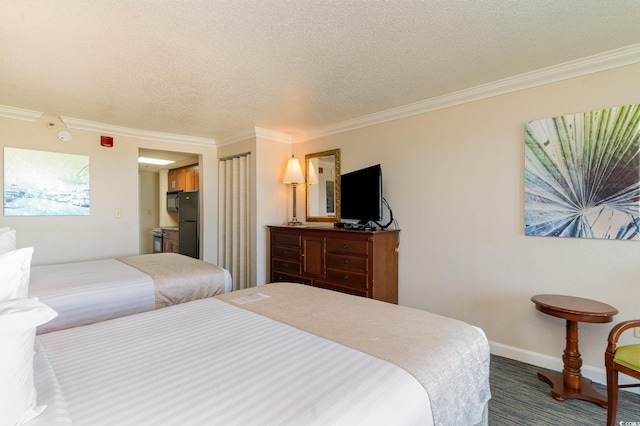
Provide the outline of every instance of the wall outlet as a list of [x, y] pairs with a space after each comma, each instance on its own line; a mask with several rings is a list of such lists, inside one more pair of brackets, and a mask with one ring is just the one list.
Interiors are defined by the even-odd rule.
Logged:
[[633, 329], [634, 337], [639, 338], [640, 338], [640, 327], [636, 327]]
[[122, 212], [120, 208], [116, 208], [114, 212], [115, 219], [116, 218], [121, 218], [122, 214]]

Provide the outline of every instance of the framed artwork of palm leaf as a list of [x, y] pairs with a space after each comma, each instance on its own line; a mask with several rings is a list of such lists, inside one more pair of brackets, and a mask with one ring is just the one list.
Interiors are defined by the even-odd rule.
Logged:
[[524, 227], [525, 235], [628, 240], [640, 241], [640, 105], [636, 104], [589, 112], [532, 121], [525, 124], [525, 192]]

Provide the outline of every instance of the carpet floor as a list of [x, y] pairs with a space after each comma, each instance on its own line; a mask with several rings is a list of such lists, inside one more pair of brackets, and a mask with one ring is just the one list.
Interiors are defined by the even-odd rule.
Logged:
[[[587, 401], [575, 399], [568, 399], [562, 402], [553, 399], [550, 393], [551, 386], [537, 378], [537, 371], [549, 371], [535, 366], [506, 358], [492, 355], [491, 359], [490, 382], [492, 398], [489, 402], [489, 426], [519, 426], [538, 425], [561, 426], [601, 426], [606, 424], [606, 409]], [[640, 425], [640, 395], [626, 391], [620, 391], [616, 425]], [[606, 397], [606, 386], [594, 383], [594, 389]]]

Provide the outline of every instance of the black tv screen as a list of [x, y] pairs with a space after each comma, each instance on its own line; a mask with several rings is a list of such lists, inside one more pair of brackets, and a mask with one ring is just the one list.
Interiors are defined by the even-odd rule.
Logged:
[[341, 175], [341, 197], [340, 214], [342, 219], [353, 220], [357, 220], [364, 225], [370, 221], [378, 221], [382, 220], [382, 207], [383, 203], [382, 186], [382, 174], [380, 164]]

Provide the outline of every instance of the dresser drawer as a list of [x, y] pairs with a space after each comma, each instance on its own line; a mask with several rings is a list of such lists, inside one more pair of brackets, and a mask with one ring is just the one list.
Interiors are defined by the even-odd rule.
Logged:
[[359, 273], [327, 268], [326, 277], [327, 281], [335, 282], [336, 284], [347, 287], [366, 290], [367, 288], [367, 278], [366, 274]]
[[271, 244], [275, 246], [280, 246], [301, 247], [301, 237], [298, 235], [294, 235], [277, 233], [273, 233], [271, 237], [272, 241]]
[[306, 279], [301, 277], [288, 274], [276, 271], [272, 271], [272, 282], [287, 282], [298, 283], [307, 285], [311, 285], [312, 283], [310, 279]]
[[286, 259], [296, 261], [300, 261], [301, 255], [301, 251], [299, 248], [289, 247], [277, 247], [273, 246], [272, 249], [272, 257], [277, 258]]
[[361, 255], [367, 255], [367, 247], [368, 243], [364, 241], [342, 240], [340, 239], [327, 239], [326, 241], [327, 253], [341, 253]]
[[327, 253], [326, 258], [326, 262], [327, 268], [336, 269], [346, 271], [359, 272], [366, 275], [367, 269], [367, 258], [360, 256], [353, 256], [341, 254], [331, 253]]
[[280, 272], [287, 272], [300, 275], [301, 271], [301, 264], [298, 262], [281, 260], [279, 259], [272, 259], [272, 270]]
[[315, 280], [313, 285], [317, 287], [335, 291], [362, 297], [367, 297], [367, 293], [366, 289], [358, 289], [351, 287], [346, 287], [327, 282], [325, 281]]

